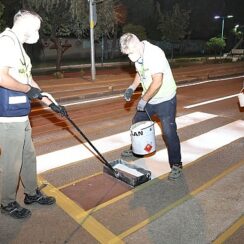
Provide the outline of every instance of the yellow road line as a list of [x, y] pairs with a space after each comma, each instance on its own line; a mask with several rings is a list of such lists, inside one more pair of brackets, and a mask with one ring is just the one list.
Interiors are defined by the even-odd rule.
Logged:
[[160, 180], [161, 180], [167, 176], [169, 174], [167, 173], [163, 175], [162, 175], [159, 177], [142, 184], [133, 189], [126, 192], [103, 203], [87, 211], [88, 212], [93, 212], [93, 213], [106, 207], [116, 202], [133, 194], [149, 187], [155, 184]]
[[[235, 170], [242, 166], [244, 161], [242, 161], [237, 164], [231, 167], [230, 167], [217, 176], [213, 178], [195, 190], [191, 192], [187, 195], [173, 203], [157, 212], [157, 213], [153, 215], [141, 222], [132, 227], [124, 232], [117, 236], [118, 237], [123, 240], [126, 237], [144, 227], [148, 224], [154, 221], [173, 209], [177, 207], [195, 196], [199, 193], [205, 190], [221, 179]], [[113, 240], [109, 243], [116, 243], [116, 240]]]
[[[150, 181], [138, 186], [137, 187], [114, 198], [106, 202], [99, 205], [92, 209], [88, 210], [88, 212], [95, 212], [104, 208], [124, 198], [129, 196], [150, 186], [155, 184], [160, 180], [161, 180], [165, 179], [168, 175], [168, 173], [166, 173]], [[185, 169], [192, 166], [194, 164], [206, 157], [219, 151], [223, 149], [219, 148], [214, 151], [210, 153], [207, 155], [205, 155], [194, 161], [186, 165], [184, 165], [184, 169]]]
[[[238, 168], [242, 166], [244, 161], [242, 161], [237, 164], [229, 168], [223, 172], [200, 187], [193, 191], [189, 194], [168, 206], [152, 216], [117, 236], [115, 235], [92, 217], [88, 215], [93, 209], [93, 213], [99, 206], [99, 210], [100, 209], [110, 204], [116, 200], [117, 201], [136, 192], [146, 188], [154, 184], [159, 180], [165, 178], [167, 174], [163, 175], [136, 188], [119, 196], [112, 200], [100, 205], [95, 208], [88, 211], [85, 211], [81, 208], [75, 203], [59, 191], [59, 190], [48, 183], [48, 186], [43, 190], [46, 194], [55, 196], [57, 200], [57, 204], [66, 212], [78, 223], [85, 229], [95, 238], [101, 243], [123, 243], [122, 239], [142, 228], [146, 225], [154, 221], [166, 213], [188, 200], [202, 191], [213, 185], [214, 183], [233, 171]], [[43, 178], [39, 177], [39, 184], [47, 183]]]
[[61, 208], [73, 219], [95, 238], [97, 240], [101, 243], [107, 244], [111, 240], [115, 241], [115, 243], [125, 243], [99, 222], [93, 217], [91, 216], [83, 209], [70, 199], [67, 197], [56, 188], [47, 182], [46, 180], [39, 176], [38, 178], [39, 184], [40, 185], [44, 183], [47, 183], [47, 185], [43, 190], [44, 193], [55, 197], [57, 202], [57, 205]]
[[77, 180], [66, 184], [56, 188], [59, 190], [60, 190], [72, 185], [76, 184], [85, 180], [87, 180], [91, 178], [102, 174], [104, 172], [100, 171], [102, 172], [98, 172], [92, 175], [82, 178], [81, 178]]
[[[112, 204], [113, 204], [118, 201], [135, 193], [145, 189], [155, 184], [159, 181], [165, 179], [168, 175], [168, 173], [166, 173], [162, 175], [141, 185], [137, 186], [137, 187], [114, 198], [97, 206], [92, 209], [91, 209], [86, 212], [93, 212], [93, 213], [106, 207]], [[203, 158], [201, 156], [201, 158], [190, 163], [184, 166], [184, 169], [189, 167], [197, 162]]]
[[[93, 212], [93, 213], [98, 211], [108, 206], [113, 204], [118, 201], [131, 195], [135, 193], [145, 189], [155, 184], [159, 181], [165, 179], [168, 175], [168, 173], [166, 173], [143, 184], [138, 186], [135, 188], [122, 194], [107, 201], [87, 211], [88, 213]], [[202, 156], [201, 158], [190, 163], [184, 166], [184, 169], [189, 167], [197, 162], [203, 158]]]
[[220, 244], [225, 242], [223, 241], [225, 241], [229, 238], [239, 229], [243, 226], [244, 226], [244, 218], [242, 215], [238, 220], [223, 233], [214, 241], [213, 240], [213, 244]]
[[[92, 212], [93, 213], [98, 211], [120, 200], [129, 196], [150, 186], [157, 183], [159, 181], [157, 180], [162, 180], [167, 177], [168, 173], [167, 173], [158, 177], [135, 188], [118, 196], [103, 203], [87, 211], [88, 213]], [[205, 155], [198, 159], [184, 166], [184, 169], [189, 167], [206, 157], [219, 151], [223, 149], [221, 148], [219, 148], [214, 151], [210, 153], [207, 155]], [[87, 178], [83, 178], [79, 179], [78, 180], [67, 184], [60, 187], [58, 187], [58, 189], [62, 189], [68, 186], [76, 183], [85, 179], [89, 178], [89, 175]], [[98, 175], [103, 172], [98, 172], [97, 175]], [[53, 169], [49, 171], [55, 171], [55, 169]], [[67, 165], [66, 165], [62, 167], [67, 167]]]

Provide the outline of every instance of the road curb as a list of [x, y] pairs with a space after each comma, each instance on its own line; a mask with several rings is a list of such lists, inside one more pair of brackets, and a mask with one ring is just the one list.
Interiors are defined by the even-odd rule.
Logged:
[[[98, 99], [103, 98], [107, 96], [111, 96], [116, 95], [123, 94], [125, 89], [115, 90], [109, 90], [109, 87], [107, 91], [104, 91], [97, 93], [91, 93], [78, 95], [65, 97], [61, 97], [56, 99], [58, 103], [68, 103], [75, 102], [79, 101], [84, 100], [84, 101], [92, 99]], [[176, 82], [177, 85], [194, 84], [194, 83], [199, 82], [206, 80], [226, 78], [230, 78], [234, 76], [232, 75], [209, 75], [207, 76], [194, 78], [190, 79], [178, 80]], [[241, 73], [237, 73], [234, 75], [244, 75], [244, 73], [242, 72]]]

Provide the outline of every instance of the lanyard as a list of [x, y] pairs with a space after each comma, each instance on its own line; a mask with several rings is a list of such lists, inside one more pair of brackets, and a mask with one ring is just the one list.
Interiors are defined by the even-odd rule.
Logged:
[[21, 64], [25, 66], [26, 70], [26, 77], [29, 85], [30, 83], [29, 78], [27, 72], [27, 65], [25, 57], [23, 51], [23, 47], [19, 40], [17, 36], [13, 31], [9, 29], [8, 31], [12, 33], [15, 37], [19, 45], [20, 50], [23, 58], [23, 61], [20, 59]]

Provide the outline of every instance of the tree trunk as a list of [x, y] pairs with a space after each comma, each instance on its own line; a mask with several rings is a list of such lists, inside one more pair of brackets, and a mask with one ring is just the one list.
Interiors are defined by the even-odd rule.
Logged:
[[114, 34], [113, 38], [112, 43], [111, 55], [110, 56], [112, 60], [114, 57], [114, 52], [116, 49], [117, 35], [118, 30], [118, 26], [116, 24], [115, 27]]
[[57, 53], [56, 66], [56, 71], [59, 72], [61, 71], [61, 65], [63, 53], [62, 50], [62, 46], [59, 45], [57, 49]]
[[55, 37], [52, 37], [50, 38], [51, 40], [54, 44], [54, 48], [55, 48], [57, 53], [56, 60], [56, 72], [60, 72], [61, 70], [62, 53], [62, 49], [61, 40], [59, 38]]
[[171, 43], [171, 61], [173, 59], [174, 53], [174, 45], [175, 44]]
[[104, 59], [107, 60], [109, 56], [108, 53], [108, 40], [107, 35], [104, 35]]

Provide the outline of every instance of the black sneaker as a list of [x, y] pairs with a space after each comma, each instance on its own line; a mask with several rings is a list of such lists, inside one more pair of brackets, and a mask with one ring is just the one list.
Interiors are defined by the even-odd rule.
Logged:
[[26, 194], [25, 193], [24, 203], [27, 204], [38, 203], [44, 205], [51, 205], [55, 203], [56, 201], [56, 199], [55, 198], [50, 196], [46, 196], [42, 193], [41, 192], [38, 188], [36, 191], [36, 194], [33, 196]]
[[1, 213], [3, 213], [9, 215], [14, 218], [19, 219], [21, 219], [29, 217], [31, 215], [31, 211], [27, 209], [22, 207], [15, 201], [10, 203], [6, 206], [1, 205]]

